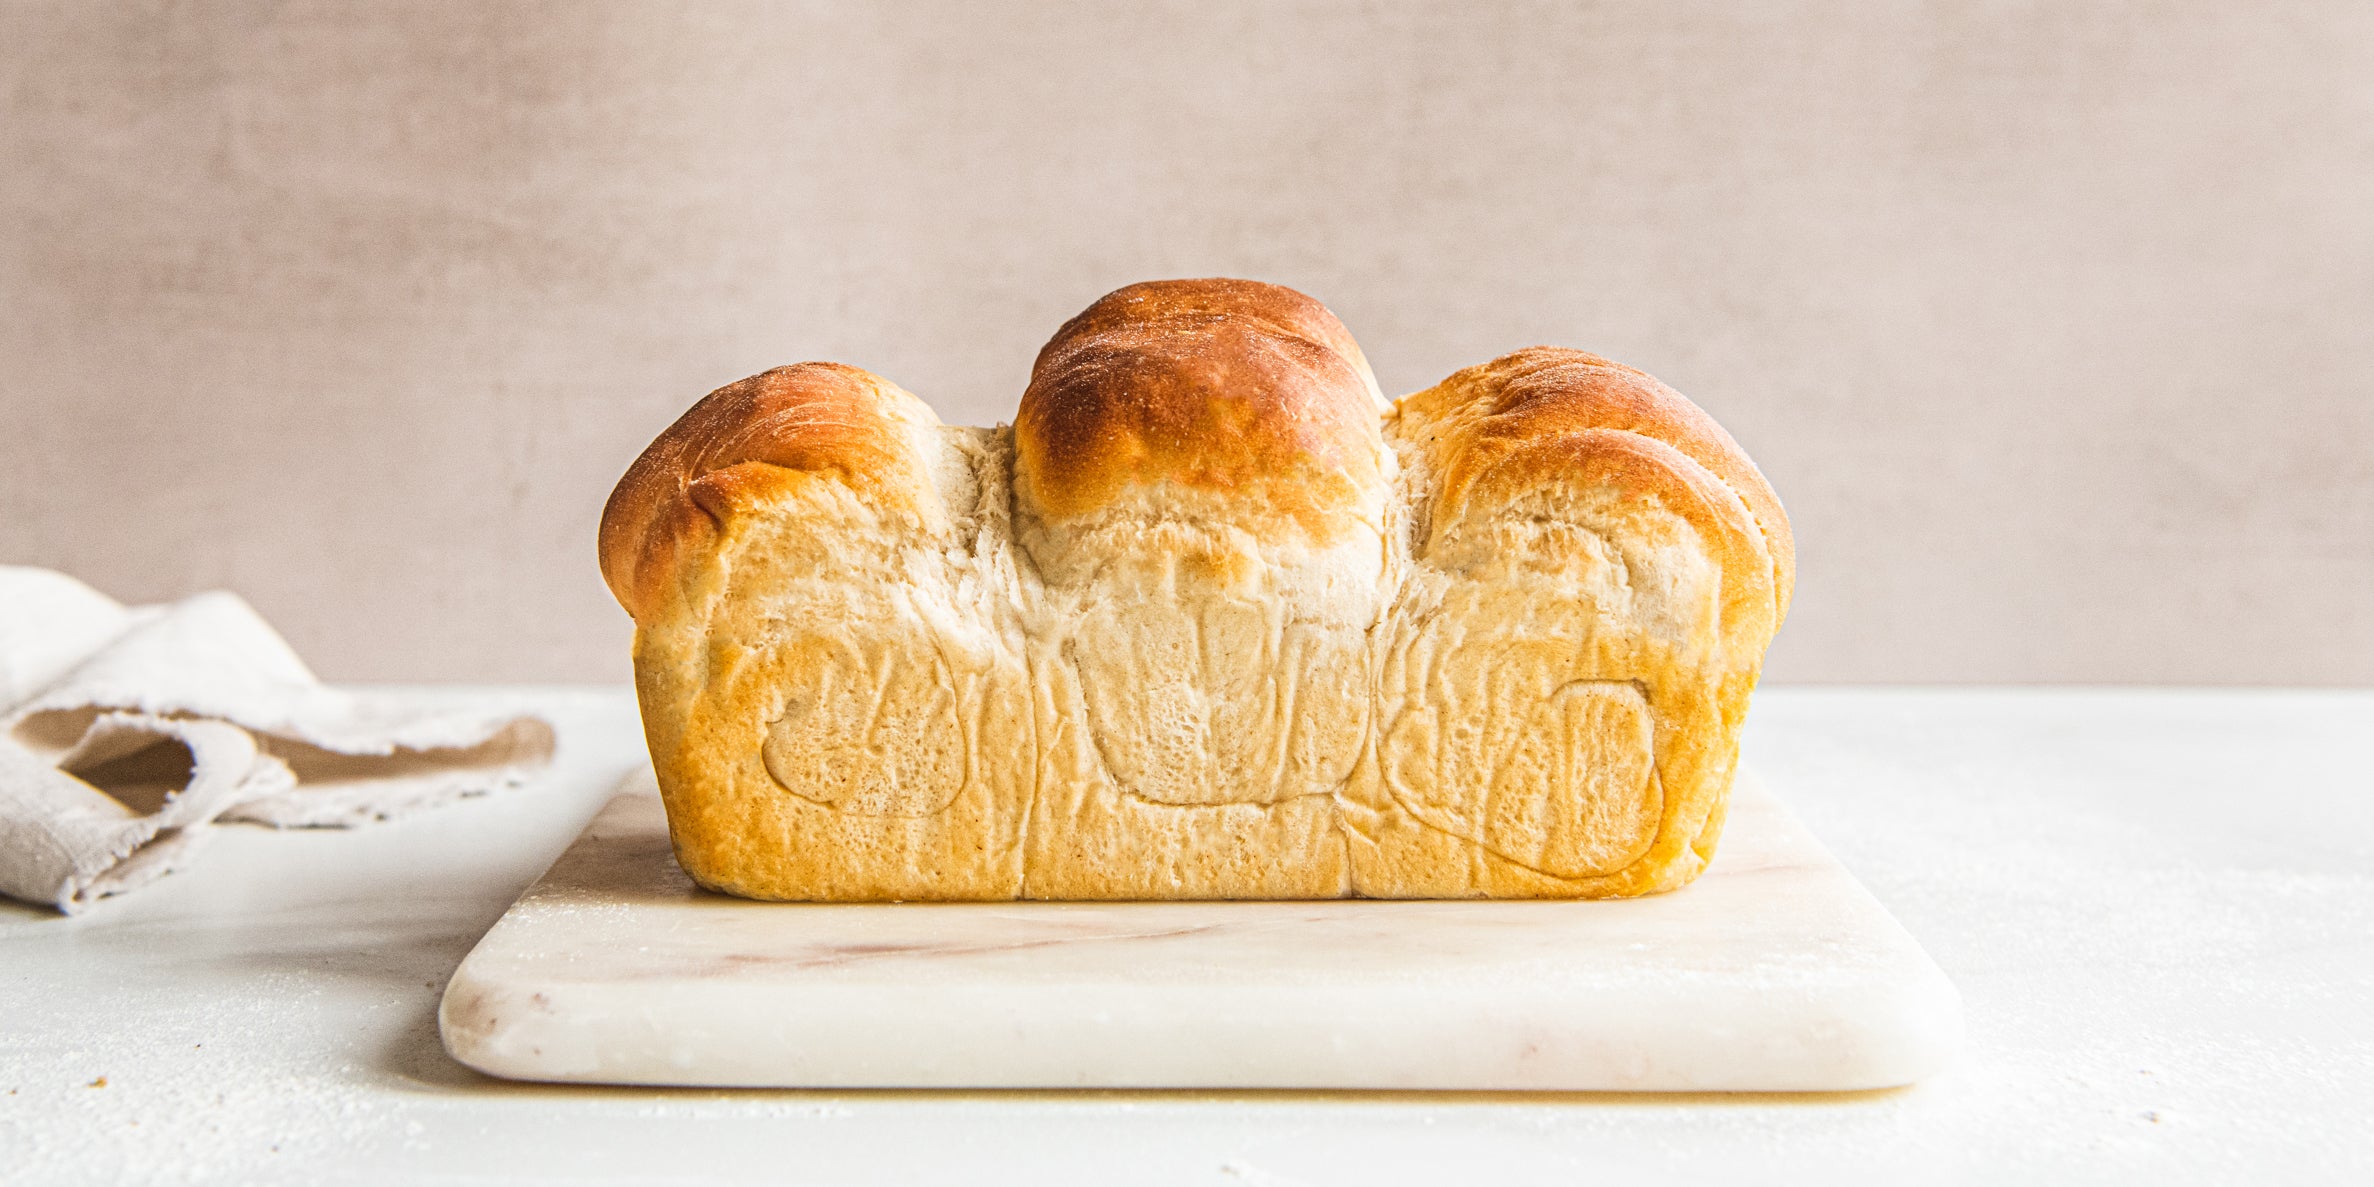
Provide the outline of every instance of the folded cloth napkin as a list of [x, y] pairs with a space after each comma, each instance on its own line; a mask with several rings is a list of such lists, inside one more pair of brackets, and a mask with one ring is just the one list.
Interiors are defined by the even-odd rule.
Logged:
[[239, 821], [278, 827], [350, 827], [522, 783], [550, 761], [555, 737], [540, 718], [482, 709], [422, 709], [399, 696], [325, 688], [252, 608], [229, 592], [204, 593], [171, 605], [127, 608], [61, 573], [0, 565], [0, 893], [73, 913], [104, 897], [134, 889], [186, 863], [216, 822]]

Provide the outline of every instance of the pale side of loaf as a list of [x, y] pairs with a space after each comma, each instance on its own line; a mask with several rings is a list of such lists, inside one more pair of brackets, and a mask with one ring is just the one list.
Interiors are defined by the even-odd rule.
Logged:
[[1710, 417], [1647, 375], [1578, 351], [1536, 347], [1467, 370], [1388, 406], [1349, 334], [1318, 302], [1278, 286], [1215, 279], [1131, 285], [1069, 322], [1042, 351], [1012, 428], [944, 427], [922, 402], [876, 375], [829, 363], [781, 368], [714, 392], [651, 445], [612, 494], [601, 529], [604, 575], [635, 620], [638, 694], [680, 864], [703, 886], [749, 897], [824, 901], [1387, 897], [1602, 897], [1649, 893], [1686, 884], [1713, 855], [1750, 692], [1794, 580], [1786, 516], [1750, 460]]

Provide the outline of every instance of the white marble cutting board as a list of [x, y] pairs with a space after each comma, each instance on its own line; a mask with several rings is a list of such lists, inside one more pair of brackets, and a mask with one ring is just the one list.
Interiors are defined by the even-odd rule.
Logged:
[[649, 773], [616, 799], [480, 942], [451, 979], [439, 1016], [447, 1049], [459, 1061], [497, 1076], [529, 1080], [750, 1087], [1187, 1088], [1774, 1091], [1862, 1089], [1910, 1083], [1946, 1062], [1962, 1037], [1958, 994], [1917, 944], [1760, 784], [1743, 771], [1715, 863], [1691, 888], [1663, 896], [1616, 902], [1376, 902], [803, 905], [748, 902], [697, 890], [674, 864]]

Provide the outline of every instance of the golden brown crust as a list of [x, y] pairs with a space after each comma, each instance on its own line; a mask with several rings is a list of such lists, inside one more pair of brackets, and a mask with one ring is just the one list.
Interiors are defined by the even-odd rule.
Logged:
[[1345, 325], [1322, 303], [1290, 287], [1227, 277], [1143, 282], [1130, 285], [1107, 294], [1064, 324], [1039, 353], [1040, 364], [1059, 347], [1106, 331], [1181, 316], [1209, 315], [1262, 322], [1278, 331], [1322, 345], [1348, 360], [1373, 394], [1377, 386], [1363, 353]]
[[1770, 559], [1775, 628], [1784, 616], [1793, 590], [1794, 562], [1793, 543], [1785, 510], [1758, 468], [1724, 429], [1695, 404], [1646, 373], [1580, 350], [1535, 346], [1456, 373], [1431, 389], [1401, 399], [1401, 413], [1426, 420], [1439, 438], [1425, 445], [1443, 479], [1438, 495], [1441, 511], [1457, 511], [1470, 483], [1494, 463], [1530, 442], [1593, 429], [1632, 433], [1664, 443], [1712, 473], [1740, 499], [1757, 524]]
[[904, 433], [907, 425], [937, 423], [928, 406], [876, 374], [842, 364], [811, 362], [779, 367], [719, 389], [699, 401], [646, 448], [618, 483], [605, 508], [599, 531], [599, 555], [605, 580], [624, 608], [641, 622], [676, 578], [679, 556], [695, 556], [717, 539], [717, 522], [731, 506], [760, 495], [771, 479], [769, 469], [829, 473], [872, 498], [879, 511], [922, 515], [930, 480]]
[[1381, 442], [1374, 382], [1347, 330], [1315, 300], [1278, 286], [1231, 280], [1185, 280], [1137, 284], [1110, 294], [1067, 323], [1039, 354], [1015, 423], [1017, 495], [1041, 519], [1062, 520], [1096, 513], [1130, 489], [1166, 484], [1229, 494], [1247, 516], [1285, 515], [1318, 540], [1336, 536], [1347, 514], [1372, 502], [1380, 483]]

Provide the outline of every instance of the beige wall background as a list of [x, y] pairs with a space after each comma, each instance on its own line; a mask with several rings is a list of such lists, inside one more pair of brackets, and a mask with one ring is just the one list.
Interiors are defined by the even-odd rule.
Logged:
[[782, 361], [837, 358], [887, 373], [960, 421], [1008, 418], [1036, 348], [1061, 320], [1112, 286], [1156, 276], [1236, 274], [1294, 284], [1333, 305], [1394, 392], [1535, 341], [1583, 346], [1647, 368], [1698, 399], [1754, 453], [1793, 511], [1803, 572], [1795, 609], [1767, 668], [1775, 680], [2374, 683], [2374, 6], [2365, 3], [1517, 4], [104, 4], [4, 2], [0, 22], [0, 559], [65, 568], [128, 600], [236, 588], [333, 679], [620, 679], [629, 627], [596, 575], [594, 525], [608, 487], [648, 439], [704, 391]]

